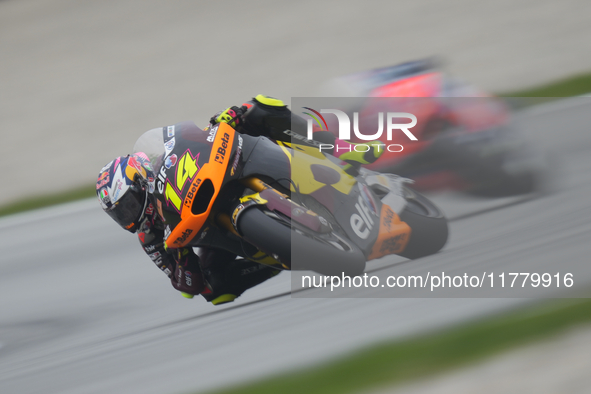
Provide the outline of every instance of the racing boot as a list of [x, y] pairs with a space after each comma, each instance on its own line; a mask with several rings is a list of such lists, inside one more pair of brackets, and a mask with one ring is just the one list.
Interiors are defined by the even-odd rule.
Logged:
[[236, 256], [228, 252], [215, 250], [202, 254], [202, 267], [205, 278], [210, 287], [200, 294], [209, 302], [216, 305], [232, 302], [248, 289], [253, 287], [277, 275], [281, 271], [264, 265], [242, 259], [235, 259]]

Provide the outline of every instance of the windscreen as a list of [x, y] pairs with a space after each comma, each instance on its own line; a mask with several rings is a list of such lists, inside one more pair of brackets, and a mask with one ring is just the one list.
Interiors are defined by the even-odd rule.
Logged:
[[136, 142], [133, 148], [133, 153], [142, 152], [146, 154], [155, 169], [164, 152], [164, 145], [163, 128], [156, 128], [148, 131], [143, 134]]

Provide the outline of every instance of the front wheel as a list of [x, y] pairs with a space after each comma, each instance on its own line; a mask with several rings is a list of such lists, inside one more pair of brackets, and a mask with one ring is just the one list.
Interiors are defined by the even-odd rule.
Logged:
[[407, 204], [399, 218], [410, 226], [412, 231], [409, 242], [403, 252], [398, 255], [411, 259], [415, 259], [436, 253], [443, 248], [447, 241], [449, 232], [447, 220], [439, 208], [426, 197], [415, 191], [405, 187], [403, 190]]
[[366, 260], [361, 250], [348, 240], [333, 233], [327, 234], [319, 234], [308, 229], [296, 228], [291, 226], [287, 218], [282, 218], [271, 212], [266, 212], [254, 207], [244, 211], [240, 216], [237, 224], [238, 230], [245, 240], [268, 254], [276, 256], [281, 262], [290, 264], [293, 270], [311, 270], [326, 275], [343, 275], [353, 276], [360, 275], [364, 272]]

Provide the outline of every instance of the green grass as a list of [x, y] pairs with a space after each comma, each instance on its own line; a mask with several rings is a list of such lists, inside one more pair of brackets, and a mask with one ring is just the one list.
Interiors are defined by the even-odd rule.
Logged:
[[497, 96], [505, 98], [510, 106], [516, 110], [541, 104], [563, 98], [583, 95], [591, 92], [591, 73], [587, 73], [574, 76], [537, 87], [528, 89], [502, 93], [497, 94]]
[[0, 216], [12, 214], [59, 204], [96, 196], [95, 185], [86, 186], [73, 189], [66, 192], [45, 195], [27, 199], [24, 199], [17, 202], [0, 207]]
[[591, 322], [591, 300], [561, 300], [542, 307], [524, 309], [506, 315], [490, 317], [484, 320], [434, 334], [424, 335], [401, 341], [381, 343], [370, 348], [350, 354], [330, 363], [281, 375], [265, 380], [242, 386], [214, 392], [218, 394], [254, 394], [277, 393], [288, 394], [305, 393], [309, 394], [320, 393], [325, 394], [350, 393], [391, 386], [462, 366], [514, 347], [523, 345], [561, 332], [570, 327]]
[[533, 88], [503, 93], [500, 93], [499, 96], [504, 97], [526, 97], [549, 98], [556, 98], [577, 96], [589, 93], [591, 92], [591, 73], [584, 74], [581, 74]]

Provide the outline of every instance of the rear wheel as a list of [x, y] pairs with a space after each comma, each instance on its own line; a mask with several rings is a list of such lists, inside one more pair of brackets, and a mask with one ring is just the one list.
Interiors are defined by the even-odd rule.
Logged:
[[308, 229], [292, 227], [289, 219], [281, 217], [272, 212], [265, 212], [254, 207], [244, 211], [240, 216], [237, 226], [239, 232], [245, 240], [267, 253], [275, 256], [283, 263], [290, 264], [293, 270], [311, 270], [326, 275], [339, 275], [343, 274], [351, 276], [361, 275], [365, 268], [366, 259], [361, 250], [346, 239], [333, 233], [327, 234], [316, 233]]
[[448, 237], [448, 225], [447, 220], [439, 208], [426, 197], [415, 191], [405, 187], [403, 190], [407, 205], [404, 210], [400, 215], [400, 219], [405, 222], [411, 227], [412, 231], [410, 239], [404, 251], [398, 255], [411, 259], [415, 259], [436, 253], [443, 248], [447, 241]]

